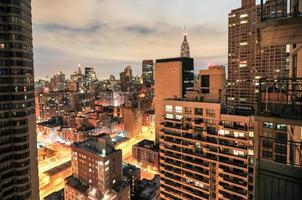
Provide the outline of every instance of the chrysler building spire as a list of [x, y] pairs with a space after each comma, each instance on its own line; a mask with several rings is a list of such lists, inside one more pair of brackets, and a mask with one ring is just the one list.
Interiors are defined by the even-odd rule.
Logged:
[[189, 45], [187, 41], [187, 30], [185, 25], [184, 32], [184, 38], [181, 48], [181, 57], [190, 57], [190, 49]]

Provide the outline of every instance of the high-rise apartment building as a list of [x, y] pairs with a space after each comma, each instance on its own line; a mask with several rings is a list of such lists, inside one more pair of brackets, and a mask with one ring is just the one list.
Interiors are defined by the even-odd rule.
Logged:
[[178, 200], [187, 199], [206, 200], [211, 199], [215, 200], [234, 199], [254, 199], [254, 153], [253, 149], [254, 127], [254, 118], [250, 117], [231, 115], [222, 113], [220, 103], [210, 103], [194, 99], [166, 99], [163, 106], [164, 112], [163, 128], [160, 131], [160, 155], [161, 199], [171, 199]]
[[[286, 45], [274, 45], [263, 47], [260, 46], [260, 33], [259, 29], [260, 25], [260, 13], [261, 7], [260, 5], [256, 5], [255, 0], [242, 0], [242, 7], [231, 11], [229, 15], [229, 36], [228, 59], [228, 76], [227, 99], [227, 104], [237, 110], [242, 110], [248, 113], [254, 113], [256, 104], [257, 102], [258, 84], [257, 80], [261, 78], [276, 78], [284, 76], [286, 72]], [[277, 1], [267, 1], [267, 3], [263, 4], [262, 8], [268, 10], [272, 7], [275, 6]]]
[[65, 200], [72, 200], [77, 199], [82, 200], [101, 199], [124, 200], [130, 200], [130, 195], [129, 186], [126, 182], [122, 180], [122, 151], [114, 148], [109, 135], [102, 134], [98, 136], [89, 138], [89, 139], [83, 142], [75, 143], [72, 146], [72, 176], [66, 179], [65, 190]]
[[153, 77], [153, 60], [144, 60], [142, 64], [142, 74], [144, 86], [145, 85], [149, 87], [151, 87], [152, 86], [154, 82]]
[[[290, 199], [295, 200], [302, 199], [302, 115], [302, 47], [302, 36], [301, 32], [302, 28], [302, 0], [279, 0], [277, 7], [272, 6], [269, 12], [263, 8], [261, 14], [262, 19], [261, 26], [261, 46], [282, 45], [290, 45], [290, 72], [289, 77], [282, 77], [274, 79], [259, 79], [259, 99], [258, 110], [256, 118], [257, 124], [256, 128], [257, 142], [256, 146], [257, 166], [256, 187], [256, 199], [263, 200], [273, 200], [275, 199], [286, 200]], [[261, 1], [261, 7], [265, 8], [267, 2]]]
[[35, 200], [39, 199], [38, 169], [37, 156], [37, 146], [35, 125], [34, 88], [33, 50], [32, 36], [31, 0], [18, 0], [14, 1], [0, 1], [0, 62], [0, 158], [0, 200], [14, 200], [18, 199], [27, 200], [31, 199]]
[[163, 100], [168, 98], [175, 97], [181, 98], [186, 96], [187, 91], [194, 89], [194, 62], [192, 58], [180, 57], [182, 58], [176, 58], [164, 59], [156, 60], [154, 72], [155, 81], [154, 92], [155, 116], [156, 114], [155, 121], [155, 126], [156, 142], [158, 142], [159, 132], [161, 128], [160, 124], [163, 119]]

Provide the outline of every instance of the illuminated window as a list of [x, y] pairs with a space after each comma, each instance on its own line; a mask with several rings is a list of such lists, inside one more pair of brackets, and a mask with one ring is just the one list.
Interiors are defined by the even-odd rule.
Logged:
[[178, 113], [182, 113], [183, 111], [183, 107], [181, 106], [176, 106], [175, 108], [175, 112]]
[[249, 132], [249, 137], [253, 138], [254, 136], [254, 132], [252, 131]]
[[240, 18], [248, 17], [248, 14], [242, 14], [241, 13]]
[[105, 165], [109, 165], [109, 160], [105, 162]]
[[184, 117], [181, 115], [177, 115], [174, 117], [178, 120], [180, 120]]
[[240, 21], [240, 24], [245, 24], [249, 22], [246, 20], [242, 20], [244, 21]]
[[165, 111], [168, 112], [173, 112], [173, 106], [171, 105], [166, 105], [165, 107]]
[[254, 155], [254, 151], [249, 149], [248, 152], [249, 155]]
[[166, 114], [166, 118], [169, 119], [173, 119], [173, 117], [174, 119], [173, 114]]
[[245, 46], [249, 43], [245, 42], [241, 42], [240, 44], [241, 46]]

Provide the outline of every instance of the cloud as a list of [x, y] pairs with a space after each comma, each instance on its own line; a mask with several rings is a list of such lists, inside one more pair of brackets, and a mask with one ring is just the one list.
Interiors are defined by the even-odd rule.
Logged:
[[92, 65], [96, 68], [98, 75], [106, 78], [110, 73], [118, 74], [121, 69], [129, 64], [133, 65], [135, 72], [140, 73], [142, 59], [153, 59], [179, 56], [180, 47], [183, 37], [183, 27], [186, 23], [188, 30], [188, 38], [191, 49], [191, 55], [196, 58], [196, 63], [202, 65], [209, 62], [220, 64], [226, 64], [227, 52], [227, 13], [233, 8], [239, 7], [233, 0], [215, 0], [215, 2], [206, 0], [84, 0], [32, 0], [33, 10], [34, 52], [36, 77], [45, 77], [45, 74], [50, 75], [60, 70], [70, 74], [80, 62], [83, 66]]

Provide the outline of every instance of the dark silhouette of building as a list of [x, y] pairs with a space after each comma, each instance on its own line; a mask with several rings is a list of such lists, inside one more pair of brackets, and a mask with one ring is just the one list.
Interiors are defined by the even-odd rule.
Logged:
[[0, 166], [0, 200], [7, 200], [18, 199], [27, 200], [39, 200], [39, 194], [38, 172], [37, 153], [37, 143], [35, 125], [34, 90], [33, 46], [32, 39], [32, 29], [31, 0], [17, 0], [13, 1], [0, 1], [0, 24], [1, 28], [0, 33], [0, 108]]

